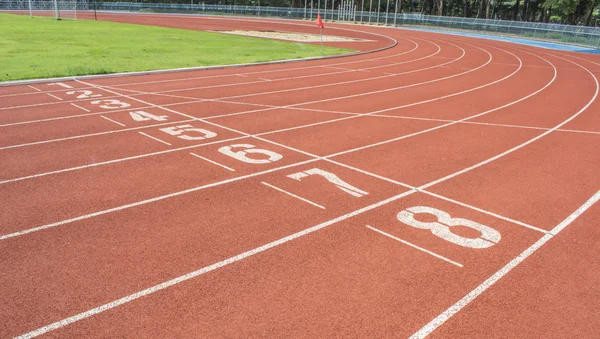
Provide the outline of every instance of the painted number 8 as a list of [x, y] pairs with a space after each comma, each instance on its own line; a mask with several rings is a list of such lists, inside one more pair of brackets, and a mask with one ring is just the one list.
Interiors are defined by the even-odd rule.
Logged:
[[[500, 233], [496, 230], [490, 227], [470, 220], [459, 218], [452, 218], [448, 213], [434, 208], [423, 206], [415, 206], [402, 211], [397, 214], [398, 220], [412, 227], [423, 229], [427, 229], [440, 238], [450, 242], [464, 247], [481, 249], [491, 247], [500, 241], [501, 237]], [[480, 237], [474, 239], [463, 237], [452, 232], [452, 226], [464, 226], [480, 232]], [[437, 222], [423, 222], [419, 221], [414, 218], [415, 214], [419, 214], [424, 213], [433, 215], [437, 218]]]

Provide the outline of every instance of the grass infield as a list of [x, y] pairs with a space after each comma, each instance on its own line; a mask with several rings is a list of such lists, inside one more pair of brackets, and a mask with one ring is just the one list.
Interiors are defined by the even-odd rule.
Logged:
[[[207, 32], [99, 21], [77, 20], [55, 20], [51, 18], [36, 17], [32, 19], [25, 15], [0, 14], [0, 25], [2, 32], [0, 39], [0, 81], [96, 74], [103, 74], [120, 72], [247, 63], [312, 57], [321, 55], [320, 47], [315, 45], [238, 36]], [[323, 55], [335, 55], [349, 52], [349, 50], [327, 47], [323, 47]]]

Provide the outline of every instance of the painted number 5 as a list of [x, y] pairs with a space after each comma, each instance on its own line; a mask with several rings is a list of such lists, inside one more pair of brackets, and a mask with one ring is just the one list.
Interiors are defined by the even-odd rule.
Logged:
[[[457, 218], [452, 218], [448, 213], [434, 208], [423, 206], [415, 206], [402, 211], [397, 214], [398, 220], [410, 226], [417, 228], [430, 230], [435, 235], [445, 240], [464, 247], [481, 249], [491, 247], [500, 241], [501, 237], [500, 233], [496, 230], [492, 228], [467, 219]], [[467, 227], [480, 232], [480, 237], [474, 239], [461, 236], [452, 232], [453, 226], [460, 226]], [[437, 222], [423, 222], [419, 221], [414, 218], [415, 214], [421, 213], [434, 215], [437, 219]]]
[[[201, 140], [206, 139], [213, 138], [218, 135], [213, 132], [203, 129], [199, 128], [195, 128], [191, 125], [182, 125], [178, 126], [159, 129], [162, 131], [171, 135], [176, 136], [184, 140]], [[196, 134], [194, 135], [182, 134], [185, 132]]]
[[[250, 144], [236, 144], [234, 145], [221, 147], [218, 151], [221, 153], [246, 163], [257, 164], [264, 164], [277, 161], [284, 157], [280, 154], [268, 150], [255, 148], [255, 146]], [[263, 156], [262, 159], [252, 158], [247, 155], [249, 154], [260, 154], [268, 157], [266, 159]], [[233, 151], [234, 148], [240, 148], [244, 150]]]

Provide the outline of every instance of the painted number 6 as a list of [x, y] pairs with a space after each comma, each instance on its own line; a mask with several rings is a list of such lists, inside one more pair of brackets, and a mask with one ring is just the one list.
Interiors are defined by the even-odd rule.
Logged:
[[[268, 150], [255, 148], [255, 146], [250, 144], [236, 144], [234, 145], [221, 147], [218, 151], [221, 153], [246, 163], [257, 164], [264, 164], [277, 161], [284, 157], [280, 154]], [[247, 154], [260, 154], [268, 156], [266, 159], [255, 159], [248, 156]], [[246, 150], [233, 151], [234, 148], [241, 148]]]
[[[430, 230], [435, 235], [445, 240], [464, 247], [481, 249], [491, 247], [500, 241], [501, 237], [500, 233], [496, 230], [492, 228], [467, 219], [457, 218], [452, 218], [448, 213], [434, 208], [423, 206], [415, 206], [402, 211], [397, 214], [398, 220], [410, 226], [417, 228]], [[480, 232], [480, 237], [475, 239], [463, 237], [452, 232], [452, 226], [464, 226]], [[433, 215], [437, 217], [437, 222], [422, 222], [415, 219], [414, 214], [424, 213]]]

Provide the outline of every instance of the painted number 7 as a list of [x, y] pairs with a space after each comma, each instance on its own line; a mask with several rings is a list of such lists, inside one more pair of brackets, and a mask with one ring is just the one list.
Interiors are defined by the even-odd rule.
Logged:
[[309, 170], [292, 174], [287, 176], [288, 177], [299, 181], [303, 178], [312, 175], [318, 175], [324, 177], [328, 181], [332, 183], [341, 190], [353, 196], [357, 197], [361, 197], [369, 193], [358, 188], [353, 186], [339, 178], [336, 174], [322, 170], [317, 168], [314, 168]]

